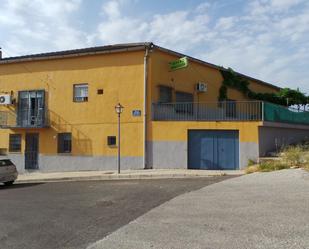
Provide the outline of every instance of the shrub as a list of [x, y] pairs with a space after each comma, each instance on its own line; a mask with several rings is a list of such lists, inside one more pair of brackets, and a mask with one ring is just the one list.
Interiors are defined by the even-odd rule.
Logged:
[[248, 161], [248, 167], [252, 166], [257, 164], [258, 163], [254, 160], [250, 159]]
[[258, 165], [259, 171], [264, 172], [268, 172], [278, 170], [287, 169], [291, 167], [289, 165], [284, 163], [280, 161], [264, 161], [262, 162], [261, 162], [259, 166]]
[[254, 173], [259, 171], [259, 166], [257, 165], [252, 165], [245, 168], [245, 173], [248, 174]]
[[300, 146], [291, 146], [284, 149], [283, 148], [282, 154], [282, 158], [283, 162], [287, 164], [291, 167], [300, 167], [302, 166], [304, 162], [303, 155], [303, 148]]
[[256, 162], [252, 160], [248, 160], [248, 167], [244, 171], [248, 174], [256, 172], [268, 172], [278, 170], [286, 169], [294, 167], [301, 167], [309, 171], [309, 142], [305, 141], [298, 145], [294, 145], [283, 148], [279, 154], [280, 158], [277, 160], [269, 160], [263, 161], [258, 165], [256, 165]]
[[309, 152], [306, 152], [304, 155], [303, 167], [308, 170], [309, 170]]

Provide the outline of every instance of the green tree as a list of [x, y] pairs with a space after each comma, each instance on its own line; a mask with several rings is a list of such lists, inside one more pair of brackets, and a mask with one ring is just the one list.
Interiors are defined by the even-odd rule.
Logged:
[[282, 88], [278, 94], [277, 94], [280, 98], [285, 99], [288, 106], [294, 105], [298, 105], [299, 108], [308, 104], [308, 101], [309, 97], [307, 96], [299, 90], [300, 89], [295, 90], [288, 88]]

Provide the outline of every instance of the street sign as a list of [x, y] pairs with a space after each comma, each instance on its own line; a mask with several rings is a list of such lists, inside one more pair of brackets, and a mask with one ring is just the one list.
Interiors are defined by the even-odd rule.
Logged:
[[171, 70], [173, 71], [176, 70], [184, 68], [188, 66], [188, 59], [187, 57], [183, 57], [179, 59], [171, 62], [169, 63], [170, 69]]

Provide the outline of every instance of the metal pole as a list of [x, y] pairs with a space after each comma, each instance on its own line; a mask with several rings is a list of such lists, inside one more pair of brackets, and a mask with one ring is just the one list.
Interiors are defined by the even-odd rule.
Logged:
[[265, 116], [265, 112], [264, 114], [265, 110], [264, 101], [262, 101], [262, 121], [264, 121]]
[[120, 174], [120, 113], [118, 113], [118, 174]]

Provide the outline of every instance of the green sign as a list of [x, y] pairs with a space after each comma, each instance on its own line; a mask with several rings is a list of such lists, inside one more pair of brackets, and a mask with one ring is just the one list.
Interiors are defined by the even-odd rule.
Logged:
[[177, 60], [173, 61], [169, 63], [170, 69], [171, 70], [173, 71], [176, 70], [184, 68], [188, 66], [188, 61], [187, 57], [182, 57], [184, 58], [181, 58]]

